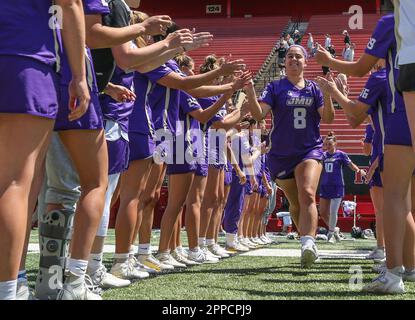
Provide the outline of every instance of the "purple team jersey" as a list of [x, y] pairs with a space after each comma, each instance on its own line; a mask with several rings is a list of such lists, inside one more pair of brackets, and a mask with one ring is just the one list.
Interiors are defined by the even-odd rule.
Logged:
[[306, 86], [302, 89], [297, 88], [286, 78], [269, 83], [262, 95], [260, 101], [269, 105], [273, 115], [273, 128], [271, 134], [271, 145], [270, 156], [277, 157], [292, 157], [304, 155], [314, 149], [322, 147], [322, 139], [320, 133], [320, 122], [321, 118], [318, 109], [324, 106], [323, 95], [315, 82], [306, 80]]
[[48, 25], [53, 19], [49, 11], [53, 3], [51, 0], [0, 0], [1, 9], [0, 12], [0, 55], [14, 55], [32, 58], [52, 67], [56, 67], [56, 51], [55, 46], [59, 37], [59, 33]]
[[[120, 103], [114, 100], [108, 95], [101, 95], [100, 98], [101, 106], [103, 113], [104, 119], [111, 120], [118, 123], [124, 132], [128, 132], [129, 117], [133, 111], [134, 101], [128, 102]], [[133, 91], [133, 86], [134, 72], [126, 73], [117, 66], [110, 82], [116, 85], [120, 85]]]
[[[385, 125], [387, 118], [387, 101], [388, 97], [387, 92], [387, 87], [386, 68], [372, 74], [368, 80], [359, 98], [359, 101], [370, 106], [368, 113], [371, 116], [374, 129], [373, 137], [371, 142], [373, 146], [372, 150], [371, 163], [380, 155], [383, 154]], [[370, 126], [373, 132], [373, 129], [371, 125]]]
[[[154, 89], [149, 96], [149, 101], [152, 112], [152, 118], [156, 130], [169, 130], [174, 135], [176, 134], [176, 127], [179, 114], [180, 90], [169, 88], [156, 83]], [[176, 73], [183, 77], [187, 76], [182, 73], [177, 63], [173, 60], [169, 60], [167, 63], [159, 68], [159, 73], [166, 75], [172, 72]], [[177, 128], [179, 130], [182, 128]]]
[[155, 98], [159, 93], [153, 91], [159, 91], [163, 89], [156, 82], [170, 73], [174, 71], [165, 65], [165, 64], [154, 70], [146, 73], [135, 72], [134, 81], [134, 88], [137, 95], [132, 113], [130, 118], [129, 129], [130, 132], [134, 132], [142, 134], [148, 134], [154, 137], [155, 133], [155, 127], [153, 121], [152, 111], [153, 106], [150, 102], [150, 96], [152, 96], [152, 103], [155, 103]]
[[395, 89], [395, 84], [399, 76], [399, 68], [396, 63], [397, 53], [397, 47], [395, 33], [395, 20], [393, 14], [389, 14], [380, 19], [374, 31], [365, 51], [366, 53], [379, 58], [385, 59], [387, 64], [387, 71], [388, 95], [388, 113], [401, 112], [405, 112], [405, 107], [403, 96]]
[[328, 152], [324, 152], [323, 161], [323, 171], [320, 184], [322, 186], [344, 186], [343, 171], [343, 166], [350, 166], [351, 161], [347, 154], [337, 149], [333, 155]]

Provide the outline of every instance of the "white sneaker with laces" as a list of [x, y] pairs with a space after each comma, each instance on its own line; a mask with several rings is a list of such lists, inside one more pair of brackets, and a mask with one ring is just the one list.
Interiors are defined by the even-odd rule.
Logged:
[[[401, 294], [405, 292], [404, 284], [401, 276], [395, 274], [389, 271], [387, 271], [382, 273], [370, 283], [364, 286], [362, 290], [364, 292], [374, 293], [391, 294]], [[401, 268], [402, 274], [403, 272], [403, 268]]]
[[327, 242], [334, 245], [335, 243], [336, 245], [336, 241], [335, 234], [332, 232], [331, 232], [328, 234], [328, 238]]
[[101, 296], [90, 291], [85, 282], [85, 280], [71, 273], [67, 273], [65, 282], [62, 289], [58, 292], [57, 300], [102, 300]]
[[158, 273], [157, 271], [147, 266], [146, 266], [140, 262], [138, 260], [134, 255], [130, 255], [129, 258], [130, 263], [140, 272], [148, 273], [150, 274], [154, 274]]
[[204, 263], [209, 264], [214, 264], [219, 262], [219, 258], [215, 255], [212, 254], [207, 248], [208, 247], [203, 247], [205, 248], [201, 248], [206, 257], [206, 259]]
[[268, 245], [272, 243], [270, 242], [269, 239], [266, 238], [265, 235], [262, 235], [260, 238], [262, 242], [263, 242]]
[[369, 259], [376, 260], [381, 260], [385, 259], [385, 252], [383, 248], [376, 248], [371, 252], [370, 252], [368, 256], [365, 258]]
[[138, 254], [136, 257], [141, 264], [156, 271], [157, 274], [157, 272], [161, 272], [167, 270], [173, 270], [174, 268], [173, 266], [166, 264], [162, 263], [151, 254]]
[[129, 286], [131, 283], [130, 281], [125, 279], [121, 279], [107, 272], [107, 269], [102, 264], [101, 267], [96, 271], [92, 273], [88, 272], [87, 270], [87, 272], [91, 279], [94, 285], [98, 286], [104, 289], [115, 288], [121, 288]]
[[189, 251], [188, 257], [189, 261], [193, 261], [194, 263], [201, 264], [205, 262], [206, 260], [206, 256], [203, 251], [199, 249], [194, 251], [190, 250]]
[[220, 260], [221, 258], [221, 256], [215, 254], [210, 251], [207, 246], [203, 246], [205, 247], [201, 247], [201, 249], [205, 254], [207, 256]]
[[128, 260], [123, 263], [115, 263], [112, 267], [110, 271], [110, 273], [118, 278], [128, 280], [132, 280], [130, 281], [143, 279], [149, 277], [149, 273], [148, 272], [144, 272], [137, 270], [134, 264], [129, 260]]
[[239, 243], [249, 249], [257, 249], [258, 247], [258, 245], [253, 243], [254, 242], [252, 242], [247, 238], [243, 238], [239, 240]]
[[173, 258], [170, 253], [166, 252], [162, 252], [164, 253], [158, 253], [156, 256], [157, 259], [164, 264], [167, 264], [172, 266], [175, 268], [185, 268], [186, 266], [187, 265], [178, 262], [174, 259]]
[[226, 250], [231, 252], [234, 253], [238, 253], [249, 252], [250, 250], [250, 249], [241, 243], [235, 241], [234, 243], [228, 244], [226, 246]]
[[372, 267], [372, 271], [376, 273], [380, 273], [379, 274], [387, 271], [386, 265], [386, 261], [384, 261], [384, 262], [376, 264], [375, 263]]
[[306, 245], [302, 246], [301, 251], [301, 268], [305, 268], [307, 269], [311, 267], [316, 261], [318, 258], [318, 253], [316, 245], [314, 243], [311, 245]]
[[222, 258], [228, 258], [230, 255], [228, 253], [227, 254], [223, 248], [221, 248], [218, 244], [214, 244], [209, 246], [208, 245], [208, 249], [213, 255], [218, 256]]
[[174, 259], [178, 262], [183, 264], [187, 266], [196, 265], [196, 263], [192, 261], [189, 260], [180, 254], [180, 251], [173, 251], [171, 254]]

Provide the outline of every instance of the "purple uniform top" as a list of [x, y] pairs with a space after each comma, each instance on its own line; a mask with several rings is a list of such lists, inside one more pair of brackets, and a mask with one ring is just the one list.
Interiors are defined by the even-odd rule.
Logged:
[[[174, 135], [176, 132], [176, 127], [179, 116], [179, 112], [180, 90], [169, 88], [156, 83], [149, 96], [149, 103], [152, 110], [152, 119], [156, 130], [164, 129], [165, 130], [169, 130]], [[174, 60], [170, 60], [157, 69], [160, 75], [166, 75], [172, 72], [174, 72], [184, 77], [187, 76], [182, 73], [176, 62]], [[156, 81], [162, 78], [161, 76]]]
[[387, 117], [387, 101], [388, 97], [387, 90], [386, 68], [379, 71], [372, 74], [368, 80], [359, 98], [359, 101], [370, 106], [368, 113], [371, 117], [374, 128], [370, 125], [369, 125], [373, 132], [371, 141], [364, 141], [367, 142], [371, 142], [373, 146], [371, 159], [372, 163], [380, 154], [383, 154], [384, 142], [385, 125]]
[[197, 155], [197, 150], [202, 146], [198, 144], [203, 142], [202, 141], [198, 141], [197, 136], [194, 135], [194, 132], [198, 132], [196, 131], [192, 132], [192, 130], [200, 130], [200, 125], [199, 121], [193, 118], [190, 114], [193, 111], [201, 109], [201, 107], [195, 98], [184, 92], [180, 90], [179, 113], [179, 119], [183, 124], [183, 130], [182, 134], [184, 135], [185, 141], [185, 149], [186, 151], [189, 145], [197, 145], [197, 148], [194, 148], [193, 152], [193, 156], [196, 157]]
[[366, 125], [365, 132], [364, 142], [367, 143], [372, 143], [373, 141], [374, 134], [375, 132], [373, 128], [372, 123], [371, 125], [370, 123]]
[[152, 105], [150, 102], [150, 96], [152, 96], [152, 102], [157, 94], [152, 91], [158, 91], [162, 90], [161, 86], [157, 85], [157, 81], [172, 72], [174, 71], [165, 65], [163, 65], [158, 68], [147, 73], [135, 72], [134, 81], [134, 88], [137, 95], [132, 113], [130, 117], [129, 127], [129, 131], [137, 133], [155, 136], [155, 131], [152, 112]]
[[[227, 106], [223, 105], [216, 114], [208, 122], [203, 125], [202, 129], [206, 133], [205, 138], [205, 146], [208, 151], [207, 158], [209, 164], [222, 165], [226, 165], [226, 160], [222, 151], [221, 153], [221, 149], [225, 148], [226, 144], [221, 144], [221, 142], [226, 143], [226, 137], [224, 133], [222, 136], [222, 130], [217, 132], [215, 140], [210, 141], [209, 136], [209, 130], [211, 130], [211, 127], [215, 122], [223, 120], [227, 114], [226, 107]], [[197, 100], [203, 109], [207, 109], [208, 108], [219, 100], [221, 96], [212, 96], [214, 97], [200, 98]], [[214, 145], [215, 148], [209, 146], [209, 143]]]
[[[100, 100], [103, 113], [104, 119], [111, 120], [118, 123], [124, 132], [128, 132], [129, 117], [133, 110], [134, 102], [130, 102], [120, 103], [114, 100], [108, 95], [103, 95]], [[110, 82], [116, 85], [120, 85], [133, 91], [133, 86], [134, 72], [126, 73], [120, 68], [116, 67], [114, 73]]]
[[[83, 0], [83, 4], [84, 10], [85, 15], [105, 15], [110, 13], [107, 2], [104, 0]], [[61, 44], [60, 52], [61, 58], [61, 62], [62, 66], [60, 71], [62, 76], [61, 79], [61, 85], [68, 86], [72, 78], [69, 61], [64, 48], [60, 40]], [[86, 48], [86, 57], [87, 79], [89, 87], [92, 92], [98, 92], [93, 64], [92, 56], [89, 48]]]
[[56, 58], [57, 54], [55, 46], [60, 36], [58, 30], [49, 27], [49, 22], [53, 20], [51, 14], [49, 14], [49, 10], [52, 5], [52, 1], [42, 0], [0, 0], [1, 9], [0, 12], [0, 55], [12, 55], [26, 57], [35, 59], [58, 70]]
[[365, 53], [369, 54], [376, 57], [385, 59], [387, 66], [386, 70], [388, 87], [388, 113], [401, 112], [405, 112], [405, 106], [403, 97], [396, 89], [395, 84], [399, 76], [399, 68], [395, 62], [397, 61], [397, 46], [395, 34], [395, 21], [393, 13], [381, 18], [378, 23], [366, 48]]
[[259, 101], [270, 105], [273, 119], [273, 128], [270, 137], [271, 145], [270, 156], [279, 157], [291, 157], [304, 155], [314, 149], [322, 147], [322, 139], [320, 133], [320, 122], [321, 118], [318, 109], [324, 106], [323, 96], [319, 88], [315, 82], [306, 80], [306, 84], [304, 88], [300, 89], [295, 86], [286, 78], [275, 81], [268, 84]]
[[344, 186], [343, 171], [343, 166], [347, 166], [350, 165], [351, 161], [347, 154], [337, 149], [333, 155], [328, 152], [324, 152], [323, 161], [323, 171], [320, 184], [322, 186]]

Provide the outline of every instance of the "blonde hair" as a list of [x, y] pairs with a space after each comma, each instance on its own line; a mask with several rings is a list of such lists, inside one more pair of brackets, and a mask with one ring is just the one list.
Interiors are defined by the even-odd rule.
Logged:
[[219, 68], [218, 61], [217, 57], [214, 55], [210, 55], [206, 57], [204, 62], [200, 67], [200, 73], [206, 73]]
[[[143, 12], [139, 11], [132, 10], [131, 12], [130, 23], [132, 24], [136, 24], [141, 23], [150, 17], [149, 16], [149, 15]], [[138, 46], [136, 47], [141, 48], [147, 46], [147, 42], [145, 38], [142, 36], [140, 36], [133, 40], [133, 42]]]
[[330, 131], [327, 136], [326, 139], [326, 140], [330, 140], [334, 142], [337, 142], [337, 139], [335, 134], [334, 131]]
[[183, 53], [178, 55], [173, 59], [176, 61], [180, 68], [185, 67], [190, 68], [191, 64], [193, 63], [193, 59], [189, 56]]

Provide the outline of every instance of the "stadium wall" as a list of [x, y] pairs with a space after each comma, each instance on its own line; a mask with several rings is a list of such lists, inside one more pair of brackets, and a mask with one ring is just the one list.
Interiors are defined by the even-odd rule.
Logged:
[[[297, 0], [294, 2], [279, 0], [258, 0], [254, 1], [250, 0], [230, 0], [231, 17], [242, 17], [246, 15], [259, 16], [268, 16], [283, 15], [309, 17], [316, 14], [340, 14], [349, 10], [350, 6], [355, 5], [360, 5], [365, 13], [376, 13], [377, 5], [377, 0], [336, 0], [332, 1], [322, 0]], [[227, 17], [228, 0], [182, 0], [178, 1], [164, 0], [155, 1], [143, 0], [139, 9], [151, 15], [164, 13], [170, 15], [174, 18], [195, 18], [218, 17]], [[209, 5], [209, 10], [206, 9]]]

